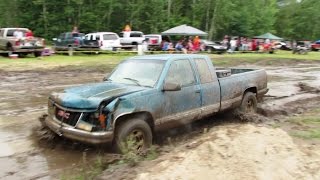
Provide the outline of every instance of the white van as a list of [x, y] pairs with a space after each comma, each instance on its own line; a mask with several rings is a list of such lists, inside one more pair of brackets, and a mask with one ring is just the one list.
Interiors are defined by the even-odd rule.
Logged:
[[85, 35], [86, 39], [97, 40], [98, 40], [100, 47], [101, 50], [114, 50], [116, 46], [117, 47], [120, 47], [120, 40], [119, 36], [115, 33], [111, 32], [99, 32], [95, 33], [90, 33]]

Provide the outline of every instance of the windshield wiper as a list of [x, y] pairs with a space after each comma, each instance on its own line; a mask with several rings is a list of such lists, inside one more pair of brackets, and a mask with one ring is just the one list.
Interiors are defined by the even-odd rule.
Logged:
[[141, 86], [141, 85], [138, 80], [131, 78], [125, 77], [127, 78], [122, 78], [128, 80], [129, 80], [133, 82], [139, 86]]

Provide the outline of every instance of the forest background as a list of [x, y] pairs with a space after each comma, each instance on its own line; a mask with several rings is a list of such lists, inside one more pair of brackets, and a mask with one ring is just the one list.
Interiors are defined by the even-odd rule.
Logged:
[[224, 35], [244, 36], [250, 37], [268, 32], [270, 32], [286, 39], [305, 40], [315, 40], [320, 39], [320, 0], [0, 0], [0, 27], [26, 27], [33, 30], [36, 35], [50, 39], [57, 36], [62, 32], [71, 31], [73, 26], [78, 26], [81, 32], [87, 33], [91, 32], [106, 31], [121, 32], [126, 24], [131, 25], [132, 29], [142, 31], [146, 34], [151, 33], [159, 33], [175, 26], [183, 24], [187, 24], [208, 32], [208, 39], [222, 39]]

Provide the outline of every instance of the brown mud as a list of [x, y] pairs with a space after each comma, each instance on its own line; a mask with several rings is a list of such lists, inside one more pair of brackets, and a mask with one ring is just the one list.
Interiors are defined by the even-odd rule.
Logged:
[[[259, 107], [259, 115], [243, 116], [241, 120], [235, 120], [235, 118], [224, 113], [192, 124], [192, 125], [164, 132], [156, 141], [160, 146], [160, 157], [153, 161], [144, 162], [136, 168], [127, 168], [122, 166], [112, 172], [106, 171], [100, 178], [122, 178], [129, 179], [133, 178], [142, 179], [147, 178], [152, 179], [194, 179], [195, 175], [207, 172], [214, 177], [220, 178], [237, 179], [233, 174], [239, 174], [239, 178], [257, 178], [266, 179], [261, 175], [270, 173], [276, 175], [269, 178], [280, 179], [286, 176], [296, 179], [312, 179], [319, 176], [315, 170], [319, 166], [318, 156], [312, 161], [300, 150], [290, 136], [280, 129], [274, 129], [267, 125], [275, 121], [280, 121], [291, 115], [300, 114], [310, 109], [319, 107], [320, 99], [320, 64], [300, 64], [296, 63], [289, 66], [271, 66], [265, 67], [269, 77], [269, 91], [264, 102]], [[98, 155], [107, 156], [110, 151], [110, 146], [97, 147], [85, 145], [58, 138], [47, 141], [38, 140], [42, 135], [39, 126], [38, 117], [46, 112], [48, 95], [53, 91], [59, 91], [66, 87], [92, 82], [101, 81], [105, 73], [110, 72], [110, 68], [97, 69], [93, 68], [85, 69], [68, 67], [48, 70], [8, 71], [0, 70], [1, 83], [0, 88], [1, 95], [0, 100], [0, 179], [45, 179], [58, 178], [66, 170], [75, 168], [81, 165], [84, 151], [88, 159], [93, 159]], [[291, 167], [286, 167], [286, 172], [282, 171], [286, 163], [293, 163]], [[203, 168], [205, 164], [216, 170], [212, 171]], [[194, 172], [194, 175], [187, 178], [182, 175]], [[262, 143], [256, 146], [256, 136]], [[245, 66], [261, 68], [260, 65], [249, 65]], [[223, 176], [216, 176], [220, 172], [225, 172]], [[151, 165], [155, 166], [149, 170], [144, 170]], [[246, 156], [251, 152], [253, 156]], [[302, 170], [308, 172], [303, 175]], [[237, 169], [234, 164], [241, 168]], [[319, 143], [314, 146], [319, 147]], [[264, 159], [259, 158], [262, 155]]]

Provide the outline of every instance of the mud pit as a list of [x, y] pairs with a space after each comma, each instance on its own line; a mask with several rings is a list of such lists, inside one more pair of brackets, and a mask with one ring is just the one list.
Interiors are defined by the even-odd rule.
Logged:
[[[282, 178], [289, 177], [297, 179], [303, 178], [307, 179], [320, 178], [315, 169], [320, 169], [320, 158], [316, 155], [311, 161], [283, 130], [264, 127], [268, 122], [256, 125], [236, 123], [223, 117], [214, 117], [213, 121], [222, 122], [226, 121], [230, 123], [220, 123], [206, 122], [187, 133], [180, 135], [173, 135], [177, 140], [173, 141], [174, 148], [169, 148], [172, 152], [185, 151], [187, 145], [194, 141], [198, 145], [190, 150], [176, 155], [165, 153], [156, 160], [159, 164], [146, 172], [145, 168], [154, 162], [148, 162], [127, 173], [107, 173], [100, 178], [116, 177], [144, 179], [148, 177], [155, 179], [161, 179], [162, 175], [168, 179], [193, 179], [194, 175], [186, 177], [187, 174], [208, 173], [214, 177], [233, 179], [248, 178]], [[57, 144], [41, 144], [34, 135], [33, 131], [39, 124], [37, 118], [46, 111], [47, 97], [50, 92], [60, 90], [66, 87], [89, 82], [100, 81], [105, 73], [100, 72], [72, 70], [64, 70], [12, 72], [0, 71], [1, 82], [0, 89], [1, 96], [0, 101], [0, 179], [17, 179], [58, 178], [62, 170], [75, 168], [81, 163], [83, 151], [86, 151], [89, 159], [94, 157], [100, 152], [101, 148], [72, 145], [67, 141]], [[290, 67], [274, 67], [270, 66], [266, 68], [269, 76], [269, 85], [270, 90], [260, 108], [261, 114], [281, 120], [281, 115], [291, 115], [312, 108], [317, 107], [320, 102], [319, 94], [316, 89], [320, 89], [320, 64], [298, 64]], [[199, 135], [203, 127], [212, 127], [206, 135]], [[271, 152], [261, 159], [264, 148]], [[264, 143], [256, 146], [256, 139], [251, 137], [257, 137]], [[209, 152], [210, 146], [215, 152], [207, 158]], [[219, 146], [227, 148], [215, 151]], [[253, 156], [246, 156], [252, 152]], [[221, 161], [214, 161], [219, 157]], [[243, 169], [234, 167], [248, 167]], [[230, 166], [235, 163], [238, 166]], [[209, 167], [214, 170], [208, 171]], [[238, 148], [239, 143], [243, 145]], [[210, 137], [214, 139], [208, 141]], [[306, 170], [303, 174], [301, 170]]]

